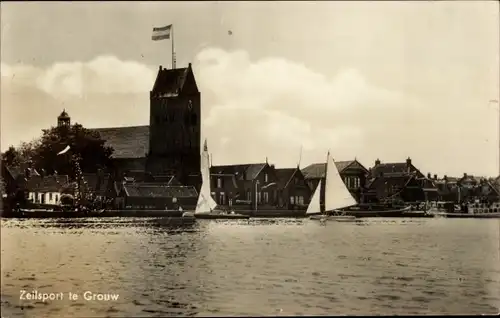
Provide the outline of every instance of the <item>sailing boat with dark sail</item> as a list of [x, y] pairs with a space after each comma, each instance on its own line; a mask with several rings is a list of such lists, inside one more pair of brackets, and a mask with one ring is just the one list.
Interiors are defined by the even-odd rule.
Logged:
[[356, 220], [357, 217], [346, 215], [337, 210], [356, 205], [357, 201], [353, 197], [347, 188], [340, 175], [333, 160], [328, 152], [327, 156], [325, 177], [324, 196], [325, 203], [324, 212], [321, 212], [320, 197], [322, 189], [322, 185], [320, 181], [308, 206], [306, 213], [312, 220], [334, 220], [339, 222]]

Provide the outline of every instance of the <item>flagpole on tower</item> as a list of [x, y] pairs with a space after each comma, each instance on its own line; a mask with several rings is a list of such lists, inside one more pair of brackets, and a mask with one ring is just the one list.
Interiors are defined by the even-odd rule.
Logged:
[[172, 69], [175, 69], [176, 67], [175, 51], [174, 48], [174, 30], [173, 23], [171, 29], [172, 36], [171, 40], [172, 50]]

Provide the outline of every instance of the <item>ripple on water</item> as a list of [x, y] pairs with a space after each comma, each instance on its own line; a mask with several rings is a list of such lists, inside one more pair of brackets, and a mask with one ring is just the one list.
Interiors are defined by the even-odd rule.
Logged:
[[[464, 220], [449, 222], [374, 219], [363, 221], [363, 226], [327, 222], [324, 226], [302, 220], [253, 220], [249, 221], [201, 222], [191, 227], [174, 229], [155, 219], [115, 219], [111, 220], [85, 219], [76, 223], [44, 220], [20, 222], [2, 221], [2, 284], [1, 307], [6, 316], [59, 316], [67, 317], [96, 316], [114, 316], [281, 315], [460, 314], [497, 313], [500, 301], [498, 251], [498, 223]], [[68, 291], [80, 294], [87, 290], [104, 293], [119, 293], [119, 299], [111, 303], [77, 301], [19, 302], [19, 288], [35, 288], [41, 292]]]

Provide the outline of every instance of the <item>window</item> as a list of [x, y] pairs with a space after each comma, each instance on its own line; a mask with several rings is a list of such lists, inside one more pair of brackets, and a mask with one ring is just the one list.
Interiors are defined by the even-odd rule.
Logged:
[[55, 198], [55, 203], [58, 203], [59, 199], [59, 197], [56, 193]]
[[216, 193], [215, 192], [211, 192], [211, 196], [214, 200], [216, 197]]
[[222, 180], [223, 179], [219, 178], [217, 180], [217, 188], [222, 188]]
[[299, 196], [299, 204], [303, 205], [304, 203], [304, 197], [303, 196]]
[[268, 181], [268, 176], [267, 172], [264, 176], [264, 182], [267, 183]]
[[294, 204], [294, 197], [292, 196], [290, 196], [290, 204]]
[[265, 204], [269, 203], [269, 194], [268, 192], [264, 192], [264, 203], [267, 203]]
[[219, 204], [224, 205], [225, 203], [225, 194], [226, 193], [222, 192], [220, 194], [220, 199]]
[[257, 202], [262, 203], [262, 192], [258, 192], [257, 195]]
[[52, 201], [52, 193], [49, 193], [49, 201]]
[[247, 191], [247, 201], [251, 201], [251, 192], [249, 191]]

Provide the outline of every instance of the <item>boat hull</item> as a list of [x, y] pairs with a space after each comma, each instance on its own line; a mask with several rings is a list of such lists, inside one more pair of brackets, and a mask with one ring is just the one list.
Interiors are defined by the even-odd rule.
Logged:
[[356, 217], [347, 215], [337, 215], [339, 216], [331, 215], [324, 215], [318, 214], [320, 215], [311, 215], [309, 218], [312, 220], [328, 221], [345, 222], [353, 222], [358, 220]]
[[410, 206], [405, 208], [389, 210], [349, 210], [345, 211], [345, 215], [353, 216], [357, 218], [374, 217], [409, 217], [411, 214], [410, 210]]
[[194, 216], [197, 219], [211, 219], [209, 220], [218, 219], [224, 219], [228, 220], [233, 219], [249, 219], [250, 217], [246, 215], [238, 214], [226, 214], [208, 213], [195, 213]]

